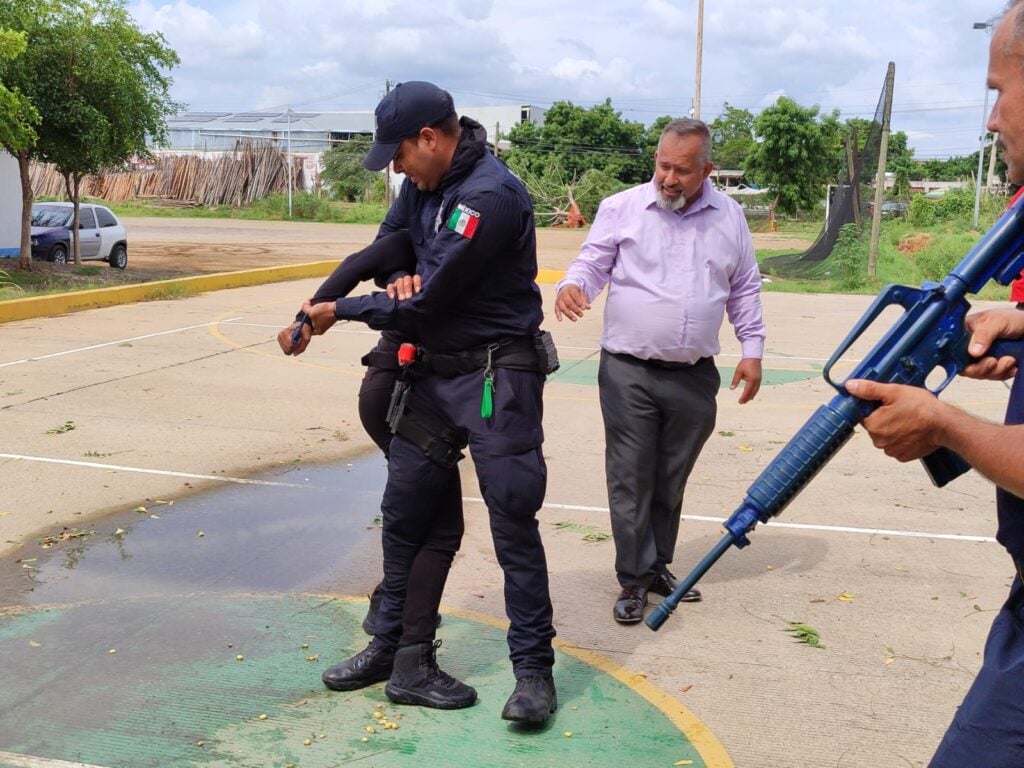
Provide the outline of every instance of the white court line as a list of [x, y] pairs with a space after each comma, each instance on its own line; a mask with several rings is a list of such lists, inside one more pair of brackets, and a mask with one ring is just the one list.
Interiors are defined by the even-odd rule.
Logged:
[[0, 453], [0, 459], [8, 459], [94, 468], [112, 471], [129, 472], [194, 479], [209, 480], [240, 484], [264, 486], [301, 488], [309, 488], [310, 486], [303, 484], [267, 481], [225, 476], [207, 475], [163, 470], [134, 467], [73, 460]]
[[77, 348], [55, 353], [2, 363], [0, 363], [0, 368], [78, 353], [115, 345], [187, 331], [236, 321], [242, 319], [239, 317], [222, 320], [163, 331]]
[[71, 762], [55, 759], [30, 756], [7, 752], [0, 751], [0, 762], [23, 768], [102, 768], [102, 767], [84, 763], [76, 762]]
[[[866, 535], [884, 535], [902, 537], [949, 540], [971, 542], [996, 543], [995, 537], [955, 534], [942, 534], [912, 531], [806, 524], [773, 521], [766, 524], [774, 528], [784, 528], [804, 530], [812, 530], [835, 533], [852, 533]], [[608, 513], [610, 509], [603, 507], [545, 503], [543, 508]], [[725, 519], [717, 517], [693, 515], [681, 515], [682, 520], [723, 523]], [[463, 501], [475, 503], [485, 503], [483, 499], [472, 497], [463, 497]]]

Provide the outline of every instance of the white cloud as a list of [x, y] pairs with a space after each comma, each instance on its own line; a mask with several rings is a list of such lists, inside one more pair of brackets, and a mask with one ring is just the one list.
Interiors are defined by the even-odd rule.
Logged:
[[685, 13], [679, 6], [663, 0], [645, 0], [642, 6], [643, 13], [657, 28], [667, 33], [675, 33], [685, 31], [694, 31], [696, 27], [696, 13], [690, 9]]
[[[321, 109], [372, 109], [387, 80], [429, 79], [453, 91], [458, 105], [472, 106], [503, 101], [544, 105], [562, 99], [586, 106], [609, 99], [628, 119], [649, 122], [661, 114], [685, 115], [695, 92], [696, 4], [686, 0], [645, 0], [633, 5], [607, 0], [515, 0], [446, 0], [429, 6], [410, 0], [134, 0], [129, 9], [143, 28], [162, 31], [183, 62], [173, 72], [175, 97], [203, 109], [244, 109], [283, 104], [314, 104]], [[993, 14], [992, 0], [902, 0], [879, 7], [840, 0], [719, 0], [705, 4], [701, 90], [703, 118], [713, 120], [724, 102], [756, 112], [784, 93], [802, 105], [841, 110], [841, 117], [873, 115], [889, 60], [897, 62], [893, 130], [904, 130], [931, 153], [966, 154], [975, 149], [981, 116], [987, 35], [971, 28]]]
[[268, 35], [255, 19], [222, 20], [203, 8], [183, 0], [157, 7], [145, 0], [135, 10], [136, 21], [143, 27], [161, 32], [186, 65], [215, 65], [217, 61], [247, 59], [259, 56], [268, 44]]
[[575, 81], [587, 76], [598, 76], [601, 72], [601, 68], [596, 61], [571, 58], [563, 58], [551, 68], [551, 74], [564, 80]]

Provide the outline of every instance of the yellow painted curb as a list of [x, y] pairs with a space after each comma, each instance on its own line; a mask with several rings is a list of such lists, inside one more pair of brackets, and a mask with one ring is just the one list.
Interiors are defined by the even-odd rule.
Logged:
[[337, 261], [324, 261], [304, 264], [254, 269], [234, 272], [194, 276], [68, 293], [8, 300], [0, 303], [0, 323], [37, 317], [60, 315], [84, 310], [143, 301], [170, 298], [216, 290], [328, 275], [337, 267]]
[[542, 269], [538, 271], [536, 282], [542, 284], [554, 284], [560, 281], [564, 277], [565, 273], [563, 270], [554, 270]]
[[[203, 292], [329, 275], [337, 267], [338, 261], [323, 261], [303, 264], [253, 269], [234, 272], [194, 276], [75, 292], [0, 301], [0, 323], [46, 316], [56, 316], [84, 310], [130, 303], [179, 297]], [[537, 283], [556, 283], [565, 273], [557, 270], [539, 270]]]

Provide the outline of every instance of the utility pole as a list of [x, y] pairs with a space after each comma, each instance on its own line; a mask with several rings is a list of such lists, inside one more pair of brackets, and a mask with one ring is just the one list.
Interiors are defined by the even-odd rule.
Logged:
[[[973, 226], [976, 230], [979, 225], [980, 202], [985, 142], [987, 131], [989, 88], [986, 81], [984, 96], [984, 103], [979, 141], [979, 154], [978, 167], [975, 182], [975, 196], [973, 216]], [[976, 22], [972, 25], [974, 30], [991, 30], [995, 20], [990, 20], [986, 22]]]
[[[392, 202], [391, 165], [390, 160], [385, 169], [385, 175], [386, 183], [385, 198], [386, 208], [390, 209]], [[385, 95], [389, 94], [392, 87], [392, 82], [389, 80], [385, 80]]]
[[500, 127], [500, 122], [496, 122], [495, 128], [494, 141], [494, 154], [496, 158], [499, 157], [499, 143], [501, 138]]
[[859, 176], [855, 171], [857, 159], [856, 160], [858, 141], [858, 128], [854, 126], [851, 135], [847, 137], [846, 142], [847, 172], [847, 180], [850, 186], [849, 194], [852, 196], [852, 203], [855, 222], [858, 232], [861, 230], [861, 218], [859, 188]]
[[991, 143], [988, 170], [986, 180], [986, 186], [987, 190], [991, 195], [994, 185], [995, 169], [997, 154], [997, 148], [998, 133], [994, 133]]
[[698, 0], [698, 11], [697, 34], [695, 78], [695, 94], [693, 102], [693, 115], [694, 119], [701, 120], [701, 90], [702, 66], [703, 17], [704, 0]]
[[292, 168], [291, 141], [291, 130], [290, 125], [293, 111], [290, 106], [287, 110], [287, 164], [288, 186], [288, 218], [292, 219], [292, 209], [293, 205], [292, 190], [293, 185]]
[[868, 267], [868, 275], [873, 278], [876, 273], [882, 202], [885, 190], [885, 172], [887, 157], [887, 147], [890, 130], [890, 121], [894, 82], [895, 67], [894, 62], [889, 62], [885, 86], [885, 100], [883, 110], [882, 126], [875, 194]]

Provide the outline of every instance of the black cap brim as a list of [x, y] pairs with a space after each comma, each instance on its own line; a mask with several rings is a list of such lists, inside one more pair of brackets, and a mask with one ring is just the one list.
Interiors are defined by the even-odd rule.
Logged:
[[390, 143], [384, 143], [374, 142], [370, 150], [362, 161], [363, 168], [373, 171], [380, 171], [387, 167], [394, 157], [402, 141]]

